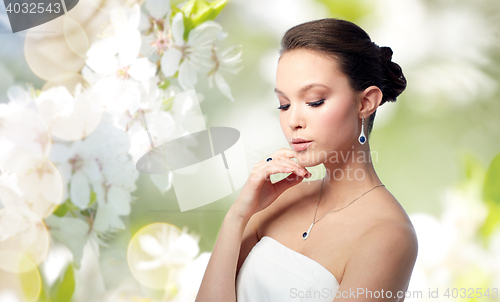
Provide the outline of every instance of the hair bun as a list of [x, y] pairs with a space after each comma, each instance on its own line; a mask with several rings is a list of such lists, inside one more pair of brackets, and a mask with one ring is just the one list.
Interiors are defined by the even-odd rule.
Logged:
[[392, 58], [393, 52], [391, 48], [390, 47], [382, 46], [384, 47], [380, 47], [380, 54], [383, 60], [388, 61], [390, 62]]
[[392, 61], [393, 50], [389, 47], [384, 46], [380, 48], [380, 56], [381, 66], [384, 72], [386, 80], [387, 88], [383, 91], [384, 97], [381, 105], [386, 101], [395, 101], [397, 96], [398, 96], [405, 90], [407, 83], [406, 79], [403, 74], [401, 67], [396, 63]]

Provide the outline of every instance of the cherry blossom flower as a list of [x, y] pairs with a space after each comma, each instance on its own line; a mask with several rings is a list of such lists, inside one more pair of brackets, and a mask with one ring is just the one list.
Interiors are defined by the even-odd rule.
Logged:
[[87, 53], [86, 63], [89, 68], [81, 71], [89, 78], [93, 78], [96, 82], [93, 88], [93, 97], [98, 98], [109, 112], [118, 116], [124, 113], [133, 114], [139, 109], [142, 95], [148, 90], [150, 80], [155, 76], [156, 66], [146, 58], [138, 58], [141, 45], [141, 37], [138, 29], [140, 9], [136, 3], [128, 13], [124, 8], [118, 8], [112, 11], [112, 30], [110, 36], [93, 43]]
[[173, 41], [170, 24], [169, 22], [171, 13], [169, 1], [155, 0], [147, 0], [144, 6], [148, 14], [141, 12], [141, 18], [139, 26], [139, 29], [144, 32], [140, 53], [147, 57], [149, 57], [153, 55], [154, 59], [153, 61], [157, 61], [166, 50], [171, 47]]
[[198, 243], [199, 239], [192, 236], [186, 233], [186, 229], [179, 235], [175, 232], [168, 232], [168, 228], [162, 228], [162, 232], [154, 236], [150, 234], [144, 234], [139, 237], [139, 243], [144, 252], [153, 257], [153, 260], [147, 261], [140, 261], [137, 265], [137, 269], [142, 270], [150, 270], [158, 268], [162, 266], [168, 267], [173, 266], [182, 266], [193, 259], [198, 255], [199, 251]]
[[167, 77], [173, 77], [178, 70], [178, 80], [181, 87], [185, 90], [193, 89], [197, 81], [197, 72], [206, 72], [211, 69], [213, 62], [211, 56], [211, 48], [219, 33], [222, 29], [220, 25], [213, 21], [206, 21], [190, 31], [187, 42], [183, 39], [184, 32], [183, 14], [179, 12], [173, 17], [171, 28], [173, 40], [172, 46], [165, 51], [161, 59], [161, 69], [163, 74]]
[[232, 94], [229, 86], [220, 73], [220, 69], [235, 74], [237, 73], [244, 67], [240, 66], [242, 53], [241, 49], [241, 45], [236, 45], [227, 49], [220, 53], [218, 49], [214, 47], [212, 50], [215, 63], [212, 69], [208, 73], [209, 87], [212, 88], [214, 79], [219, 90], [227, 97], [234, 102], [235, 100]]
[[41, 92], [35, 101], [38, 107], [38, 111], [41, 117], [48, 126], [52, 135], [65, 140], [79, 140], [84, 138], [98, 127], [102, 114], [102, 108], [99, 103], [90, 97], [90, 89], [83, 89], [81, 83], [78, 83], [75, 89], [75, 97], [63, 86], [57, 86]]
[[62, 184], [61, 177], [57, 169], [47, 159], [50, 151], [51, 143], [50, 134], [45, 124], [37, 113], [33, 109], [33, 99], [30, 93], [19, 87], [15, 87], [9, 90], [10, 103], [0, 105], [0, 196], [3, 206], [15, 206], [27, 208], [41, 218], [47, 217], [62, 202]]
[[74, 205], [83, 210], [90, 206], [92, 192], [94, 192], [98, 208], [92, 224], [93, 229], [103, 233], [126, 228], [119, 217], [130, 213], [131, 192], [136, 189], [135, 181], [138, 177], [138, 173], [128, 153], [129, 147], [129, 141], [126, 133], [114, 126], [111, 116], [105, 112], [102, 122], [94, 132], [82, 141], [75, 141], [69, 147], [63, 144], [54, 145], [54, 151], [51, 155], [63, 175], [65, 193]]

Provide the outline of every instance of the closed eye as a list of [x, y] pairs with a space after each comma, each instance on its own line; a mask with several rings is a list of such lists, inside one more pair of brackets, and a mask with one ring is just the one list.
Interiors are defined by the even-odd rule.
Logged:
[[326, 99], [324, 99], [314, 102], [308, 103], [309, 106], [316, 107], [322, 104], [325, 100]]
[[[312, 102], [308, 103], [309, 106], [316, 107], [320, 106], [325, 100], [326, 99], [324, 99], [314, 102]], [[290, 104], [285, 104], [287, 105], [281, 105], [276, 109], [287, 110], [289, 108]]]

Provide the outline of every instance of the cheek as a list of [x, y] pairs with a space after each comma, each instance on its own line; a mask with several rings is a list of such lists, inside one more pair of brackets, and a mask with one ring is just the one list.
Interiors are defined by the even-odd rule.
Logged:
[[280, 125], [283, 132], [286, 133], [287, 129], [287, 124], [286, 119], [285, 119], [283, 114], [280, 113], [279, 120]]
[[337, 106], [334, 108], [329, 108], [321, 114], [316, 115], [314, 120], [315, 128], [321, 133], [321, 137], [327, 139], [324, 141], [328, 144], [332, 144], [336, 145], [345, 143], [353, 139], [356, 135], [357, 128], [356, 119], [356, 115], [351, 107], [343, 106], [345, 107]]

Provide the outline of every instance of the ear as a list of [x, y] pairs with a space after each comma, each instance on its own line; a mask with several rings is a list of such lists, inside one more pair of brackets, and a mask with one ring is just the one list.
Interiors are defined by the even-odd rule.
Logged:
[[364, 116], [366, 118], [369, 116], [377, 109], [381, 102], [383, 95], [382, 91], [376, 86], [370, 86], [363, 91], [360, 95], [361, 100], [359, 112], [360, 116]]

